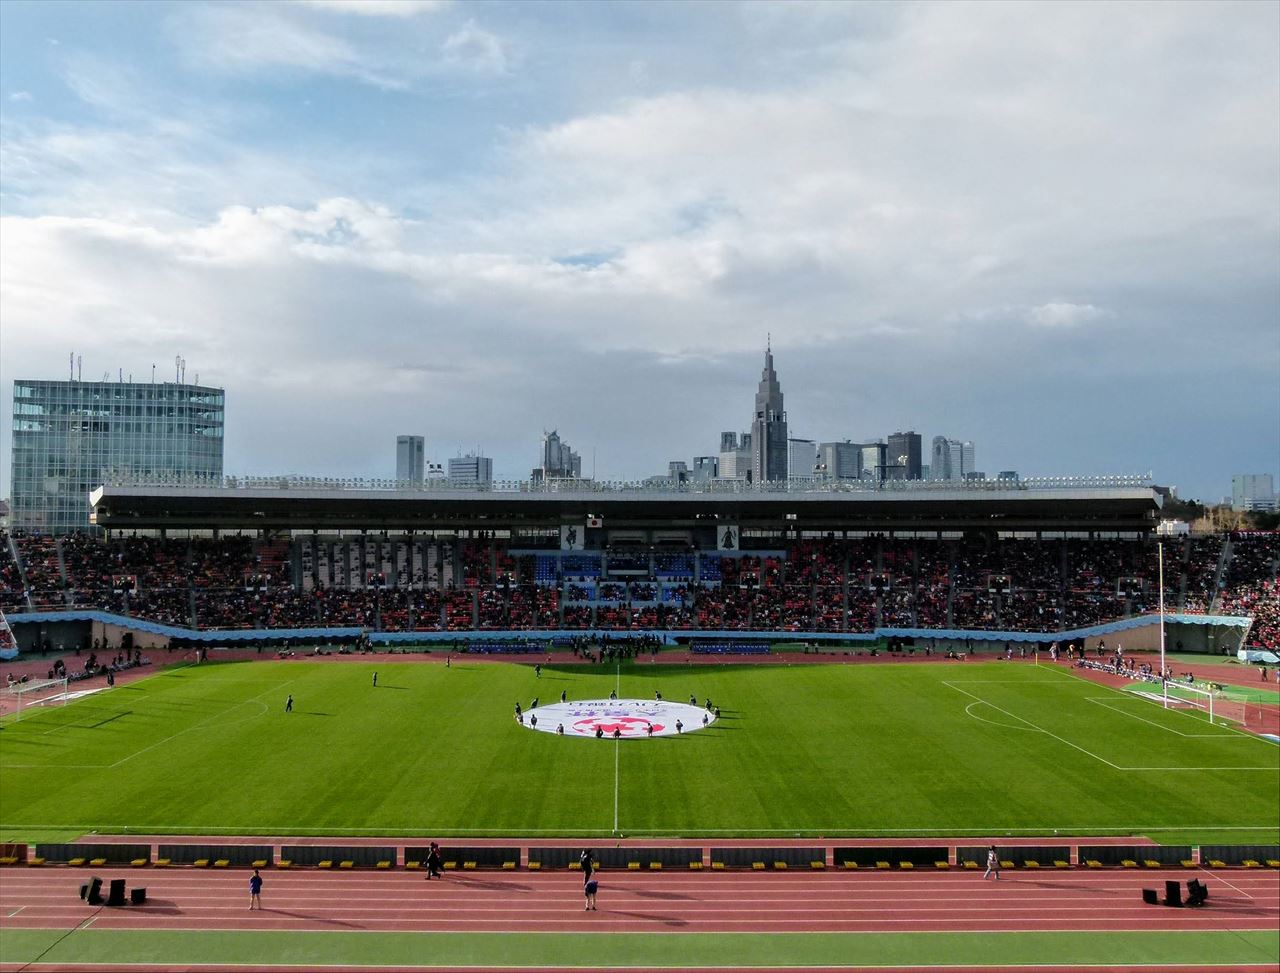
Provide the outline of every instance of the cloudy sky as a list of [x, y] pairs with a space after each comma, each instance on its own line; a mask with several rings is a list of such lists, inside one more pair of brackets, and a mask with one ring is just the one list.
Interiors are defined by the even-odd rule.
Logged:
[[501, 475], [528, 476], [543, 428], [557, 428], [603, 476], [639, 477], [718, 448], [719, 430], [746, 428], [767, 334], [771, 335], [794, 436], [870, 440], [900, 429], [975, 440], [979, 468], [1041, 474], [1145, 472], [1201, 500], [1228, 494], [1232, 472], [1280, 472], [1280, 4], [1266, 2], [1189, 4], [467, 3], [360, 0], [210, 3], [6, 3], [0, 6], [0, 496], [6, 495], [13, 378], [66, 376], [68, 352], [83, 356], [84, 378], [172, 376], [174, 355], [186, 357], [188, 378], [227, 388], [227, 472], [392, 475], [396, 433], [422, 433], [436, 462], [479, 445]]

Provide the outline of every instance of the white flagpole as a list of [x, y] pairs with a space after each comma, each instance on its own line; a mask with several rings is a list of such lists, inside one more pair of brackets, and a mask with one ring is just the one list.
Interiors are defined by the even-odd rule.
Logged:
[[1160, 672], [1162, 691], [1163, 705], [1167, 709], [1168, 705], [1167, 686], [1165, 675], [1166, 670], [1165, 663], [1165, 614], [1163, 568], [1163, 547], [1162, 542], [1158, 541], [1159, 606], [1160, 620]]

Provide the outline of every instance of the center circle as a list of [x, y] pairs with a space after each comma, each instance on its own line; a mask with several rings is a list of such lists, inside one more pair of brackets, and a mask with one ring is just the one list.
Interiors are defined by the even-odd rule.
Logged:
[[563, 726], [563, 735], [607, 739], [642, 739], [693, 732], [715, 723], [715, 711], [700, 706], [663, 700], [603, 699], [546, 704], [524, 711], [522, 725], [526, 728], [556, 735]]

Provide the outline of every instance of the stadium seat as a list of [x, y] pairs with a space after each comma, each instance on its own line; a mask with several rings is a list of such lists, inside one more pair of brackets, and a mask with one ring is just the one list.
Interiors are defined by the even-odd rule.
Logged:
[[570, 861], [567, 867], [571, 870], [581, 870], [581, 865], [579, 861]]
[[788, 867], [788, 863], [784, 861], [775, 861], [773, 864], [773, 868], [776, 870], [786, 870]]
[[463, 861], [463, 870], [475, 870], [477, 867], [477, 861]]
[[28, 866], [43, 866], [47, 860], [43, 857], [39, 856], [33, 856], [28, 861]]
[[1063, 869], [1071, 867], [1070, 862], [1066, 860], [1056, 859], [1054, 863], [1055, 868]]
[[1098, 869], [1102, 867], [1102, 863], [1098, 860], [1094, 859], [1090, 859], [1085, 862], [1086, 867], [1092, 869]]
[[1015, 863], [1011, 860], [1000, 860], [1000, 867], [1003, 869], [1013, 869], [1016, 867]]
[[155, 863], [154, 863], [156, 867], [166, 867], [170, 865], [171, 859], [163, 857], [156, 859]]
[[1243, 867], [1248, 868], [1257, 868], [1261, 867], [1261, 863], [1259, 861], [1251, 859], [1247, 859], [1242, 862]]
[[850, 860], [846, 860], [842, 863], [842, 867], [847, 870], [855, 870], [859, 867], [857, 862]]
[[1208, 863], [1210, 867], [1215, 868], [1223, 868], [1228, 867], [1224, 861], [1216, 859], [1211, 859]]
[[938, 860], [934, 862], [935, 869], [940, 870], [948, 870], [950, 867], [950, 862], [943, 860]]
[[445, 861], [444, 864], [444, 870], [457, 870], [457, 861]]
[[1151, 859], [1147, 859], [1143, 861], [1144, 867], [1148, 868], [1157, 869], [1161, 867], [1161, 862]]
[[1040, 868], [1040, 864], [1037, 860], [1027, 859], [1029, 860], [1024, 860], [1023, 864], [1024, 868], [1032, 869], [1036, 869]]
[[107, 863], [107, 859], [103, 857], [95, 858], [90, 860], [90, 865], [94, 867], [104, 867]]
[[973, 860], [965, 860], [962, 864], [962, 868], [969, 870], [975, 870], [979, 868], [979, 866], [977, 862]]
[[714, 870], [722, 870], [726, 867], [723, 861], [713, 861], [711, 864], [711, 868]]
[[1267, 867], [1280, 869], [1280, 860], [1274, 859], [1267, 859], [1266, 862]]
[[352, 860], [342, 860], [339, 864], [339, 869], [353, 869], [355, 866], [355, 862]]
[[149, 860], [146, 858], [138, 858], [131, 860], [131, 867], [144, 867], [149, 864]]
[[751, 866], [753, 870], [765, 870], [765, 863], [760, 861], [752, 862]]
[[641, 866], [639, 861], [628, 861], [627, 866], [628, 870], [639, 870]]
[[664, 864], [660, 861], [651, 861], [649, 864], [649, 870], [662, 870]]
[[382, 870], [387, 870], [393, 868], [393, 862], [389, 860], [381, 860], [376, 863], [376, 868]]
[[215, 860], [213, 864], [215, 868], [225, 868], [229, 867], [230, 863], [229, 859], [224, 858]]
[[813, 870], [820, 870], [825, 869], [825, 861], [813, 860], [810, 863], [810, 868]]
[[333, 866], [333, 860], [322, 860], [317, 863], [317, 867], [323, 869], [331, 869]]
[[1128, 859], [1122, 859], [1120, 863], [1122, 867], [1127, 868], [1136, 868], [1138, 864], [1136, 860]]
[[268, 866], [268, 860], [264, 859], [260, 859], [253, 861], [252, 868], [259, 869], [264, 868]]
[[541, 862], [537, 860], [530, 860], [528, 864], [528, 869], [532, 871], [536, 871], [541, 869]]
[[18, 860], [16, 856], [5, 856], [0, 858], [0, 866], [12, 865], [16, 864]]
[[406, 870], [420, 870], [422, 867], [422, 862], [418, 860], [406, 860], [405, 865]]
[[504, 861], [502, 864], [502, 870], [514, 870], [518, 868], [518, 862], [514, 861]]
[[67, 864], [70, 866], [77, 867], [84, 866], [87, 860], [83, 857], [76, 857], [69, 860]]
[[1183, 868], [1192, 868], [1196, 867], [1196, 862], [1192, 859], [1183, 859], [1180, 863]]
[[913, 862], [907, 861], [900, 861], [898, 864], [900, 870], [913, 870], [914, 866]]
[[287, 859], [282, 859], [276, 862], [276, 867], [280, 869], [289, 869], [292, 865], [292, 861]]
[[700, 861], [689, 861], [689, 870], [702, 870], [704, 864]]
[[192, 863], [193, 867], [201, 868], [208, 867], [210, 863], [210, 860], [206, 858], [202, 858], [196, 860]]
[[876, 861], [876, 870], [887, 870], [891, 868], [890, 862], [886, 861]]

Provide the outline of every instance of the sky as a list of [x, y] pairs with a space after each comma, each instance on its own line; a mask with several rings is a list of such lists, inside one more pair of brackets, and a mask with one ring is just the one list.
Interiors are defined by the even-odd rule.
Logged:
[[0, 496], [7, 496], [13, 379], [67, 377], [70, 352], [82, 357], [84, 378], [173, 379], [175, 355], [186, 359], [186, 378], [227, 389], [226, 472], [392, 477], [396, 434], [423, 434], [433, 463], [479, 447], [502, 477], [528, 477], [544, 430], [556, 428], [600, 477], [629, 479], [665, 472], [667, 461], [718, 452], [719, 431], [747, 429], [766, 342], [771, 341], [794, 437], [869, 441], [903, 429], [975, 441], [978, 469], [1037, 475], [1147, 473], [1185, 496], [1214, 502], [1229, 493], [1232, 473], [1280, 473], [1280, 3], [1233, 3], [485, 3], [376, 0], [204, 3], [30, 3], [0, 2]]

